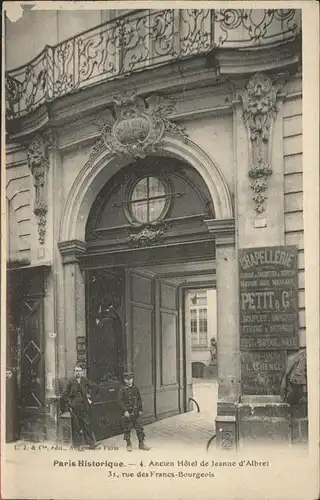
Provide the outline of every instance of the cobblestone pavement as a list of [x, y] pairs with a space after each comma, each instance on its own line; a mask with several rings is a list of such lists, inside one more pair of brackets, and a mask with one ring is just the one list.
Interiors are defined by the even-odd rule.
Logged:
[[[195, 449], [205, 449], [208, 441], [213, 435], [215, 431], [216, 402], [217, 396], [217, 382], [212, 380], [203, 380], [199, 379], [194, 381], [193, 390], [193, 397], [197, 402], [201, 411], [198, 413], [195, 404], [192, 411], [167, 418], [145, 426], [146, 442], [151, 448], [162, 449], [173, 449], [193, 446], [191, 447]], [[99, 446], [103, 446], [124, 448], [125, 444], [122, 434], [99, 442]], [[132, 430], [132, 438], [133, 446], [137, 446], [136, 434]]]
[[[134, 448], [132, 453], [127, 452], [122, 435], [115, 436], [99, 443], [100, 450], [74, 450], [67, 445], [51, 443], [32, 443], [20, 442], [6, 444], [2, 471], [5, 478], [5, 493], [2, 498], [14, 499], [19, 498], [87, 498], [95, 491], [95, 498], [127, 498], [133, 491], [137, 492], [135, 499], [150, 498], [151, 493], [155, 494], [154, 498], [181, 498], [181, 491], [190, 493], [189, 498], [210, 498], [204, 495], [213, 489], [212, 479], [203, 478], [195, 483], [185, 477], [172, 481], [172, 476], [155, 483], [145, 476], [137, 476], [142, 472], [148, 472], [150, 468], [158, 473], [178, 471], [186, 475], [195, 472], [204, 472], [200, 464], [203, 460], [226, 460], [225, 452], [218, 451], [213, 440], [208, 454], [206, 448], [208, 440], [213, 436], [216, 407], [217, 384], [203, 380], [194, 382], [194, 396], [200, 407], [200, 413], [194, 407], [193, 411], [156, 422], [145, 427], [147, 437], [146, 442], [152, 449], [148, 453], [138, 450], [136, 436], [132, 440]], [[239, 498], [238, 489], [231, 490], [235, 484], [247, 484], [252, 477], [252, 469], [233, 468], [234, 476], [230, 477], [230, 471], [219, 467], [215, 470], [210, 466], [205, 472], [214, 472], [216, 476], [214, 480], [214, 489], [223, 492], [218, 498], [227, 498], [225, 494], [227, 489], [228, 498]], [[267, 460], [274, 464], [280, 458], [278, 469], [283, 477], [283, 465], [293, 463], [292, 456], [284, 455], [285, 450], [269, 452], [254, 449], [254, 454], [247, 454], [248, 459]], [[287, 484], [302, 471], [306, 473], [309, 469], [303, 463], [297, 473], [286, 473]], [[127, 477], [120, 481], [115, 480], [123, 470], [118, 467], [118, 463], [125, 463]], [[261, 481], [255, 478], [265, 491], [268, 483], [260, 475]], [[104, 468], [92, 465], [99, 462], [108, 463]], [[190, 461], [199, 463], [198, 468], [194, 469]], [[303, 498], [302, 492], [295, 497]], [[255, 477], [259, 472], [255, 469]], [[275, 497], [275, 493], [269, 496]]]
[[[197, 408], [195, 404], [192, 411], [161, 420], [145, 426], [146, 442], [150, 447], [156, 451], [176, 450], [186, 448], [196, 451], [205, 450], [208, 440], [213, 436], [215, 427], [217, 388], [217, 382], [212, 380], [195, 379], [193, 387], [193, 396], [200, 408], [200, 412], [197, 412]], [[99, 442], [97, 448], [102, 448], [107, 447], [121, 450], [125, 450], [125, 443], [121, 434]], [[16, 446], [23, 448], [25, 445], [29, 447], [33, 444], [22, 441], [15, 443], [6, 444], [7, 460], [15, 462], [19, 456], [14, 451]], [[134, 430], [132, 433], [132, 442], [134, 447], [137, 447], [137, 440]], [[56, 445], [55, 444], [46, 442], [48, 447]], [[63, 445], [67, 450], [70, 445]]]

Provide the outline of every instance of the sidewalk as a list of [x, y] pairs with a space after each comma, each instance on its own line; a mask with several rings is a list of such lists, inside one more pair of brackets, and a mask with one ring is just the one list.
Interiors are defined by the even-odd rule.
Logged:
[[[190, 448], [195, 451], [205, 451], [208, 440], [212, 437], [215, 432], [216, 400], [217, 394], [217, 382], [212, 380], [195, 379], [193, 386], [193, 398], [197, 401], [200, 410], [199, 414], [194, 403], [192, 411], [161, 420], [145, 426], [146, 439], [146, 443], [153, 449], [161, 451], [183, 449]], [[36, 448], [43, 447], [43, 450], [62, 447], [68, 451], [70, 445], [51, 442], [39, 443], [33, 443], [22, 441], [6, 444], [6, 459], [15, 461], [17, 457], [16, 449], [26, 447], [30, 450], [34, 445]], [[98, 442], [98, 449], [106, 449], [125, 450], [125, 444], [122, 434]], [[137, 447], [137, 440], [134, 430], [132, 436], [133, 448]]]
[[[214, 419], [209, 417], [207, 413], [203, 414], [192, 411], [187, 413], [182, 414], [162, 420], [156, 422], [145, 426], [146, 440], [147, 445], [153, 449], [174, 450], [184, 448], [189, 448], [200, 450], [205, 450], [208, 440], [214, 435]], [[98, 445], [103, 446], [125, 448], [125, 443], [121, 434], [102, 441]], [[134, 430], [132, 433], [132, 441], [134, 448], [138, 445]]]
[[[194, 379], [193, 384], [193, 398], [197, 401], [200, 411], [198, 414], [196, 405], [193, 405], [193, 411], [167, 418], [145, 426], [146, 442], [150, 447], [160, 449], [166, 449], [189, 448], [201, 450], [206, 448], [208, 440], [212, 437], [215, 432], [216, 402], [217, 400], [217, 381], [213, 380], [198, 379]], [[126, 446], [122, 435], [118, 435], [102, 441], [99, 444], [103, 446], [123, 448]], [[137, 445], [135, 434], [133, 431], [132, 436], [133, 446]]]

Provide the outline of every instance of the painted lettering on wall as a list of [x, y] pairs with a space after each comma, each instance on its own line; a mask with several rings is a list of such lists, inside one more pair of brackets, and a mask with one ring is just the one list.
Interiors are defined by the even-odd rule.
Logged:
[[298, 298], [297, 265], [298, 251], [296, 247], [289, 246], [239, 250], [240, 292], [240, 347], [245, 350], [276, 349], [298, 349]]
[[265, 249], [252, 251], [248, 251], [239, 259], [242, 269], [245, 270], [249, 269], [251, 267], [256, 267], [262, 264], [281, 265], [290, 268], [293, 260], [295, 256], [294, 252], [290, 251], [285, 251], [278, 249], [273, 249]]
[[279, 394], [282, 379], [284, 375], [286, 367], [286, 352], [282, 350], [280, 351], [241, 351], [241, 358], [242, 386], [242, 394], [259, 395], [274, 395]]

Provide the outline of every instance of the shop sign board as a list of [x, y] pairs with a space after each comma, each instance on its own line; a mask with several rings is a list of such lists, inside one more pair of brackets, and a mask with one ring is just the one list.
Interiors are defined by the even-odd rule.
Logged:
[[277, 351], [241, 351], [241, 372], [242, 394], [245, 395], [278, 395], [280, 392], [281, 383], [286, 370], [286, 351], [282, 350]]
[[296, 350], [299, 346], [298, 286], [298, 248], [293, 246], [278, 246], [270, 247], [240, 249], [238, 254], [239, 260], [240, 308], [240, 350]]

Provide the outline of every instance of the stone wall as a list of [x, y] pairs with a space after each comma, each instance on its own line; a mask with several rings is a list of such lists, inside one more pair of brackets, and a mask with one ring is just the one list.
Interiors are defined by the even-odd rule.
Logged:
[[12, 146], [7, 152], [6, 165], [7, 163], [6, 180], [6, 193], [7, 199], [8, 221], [9, 226], [8, 231], [8, 244], [7, 248], [9, 253], [8, 260], [32, 261], [32, 238], [34, 234], [34, 218], [32, 208], [32, 178], [27, 164], [26, 153], [24, 149], [18, 146]]
[[[170, 96], [176, 101], [175, 106], [177, 121], [183, 125], [189, 138], [207, 154], [217, 165], [227, 183], [229, 191], [234, 193], [233, 144], [233, 130], [231, 102], [232, 98], [231, 89], [224, 85], [214, 87], [210, 86], [203, 89], [187, 90]], [[82, 168], [88, 159], [99, 133], [97, 123], [98, 118], [105, 115], [102, 109], [97, 114], [76, 120], [60, 128], [59, 145], [61, 159], [63, 180], [61, 184], [64, 201], [66, 200], [71, 188]], [[105, 183], [109, 178], [110, 167], [105, 178]], [[230, 105], [225, 105], [227, 100]]]
[[299, 294], [299, 319], [300, 347], [306, 347], [305, 308], [305, 283], [304, 243], [303, 208], [303, 168], [302, 145], [302, 103], [301, 88], [299, 82], [295, 82], [296, 91], [289, 94], [284, 104], [283, 119], [283, 141], [284, 163], [284, 187], [285, 209], [285, 245], [297, 245], [299, 250], [298, 266]]
[[[300, 347], [306, 347], [305, 301], [305, 272], [304, 249], [303, 201], [303, 165], [302, 142], [302, 91], [300, 79], [296, 79], [289, 85], [287, 98], [284, 104], [283, 123], [284, 182], [285, 212], [285, 244], [290, 245], [297, 245], [299, 253], [298, 258], [299, 307], [299, 329]], [[307, 402], [292, 407], [291, 412], [291, 440], [293, 444], [305, 444], [308, 439], [308, 419]]]

